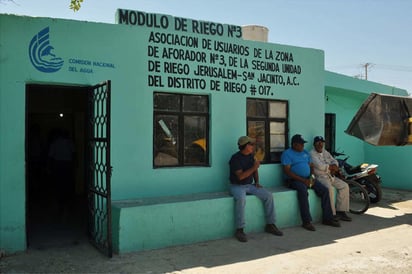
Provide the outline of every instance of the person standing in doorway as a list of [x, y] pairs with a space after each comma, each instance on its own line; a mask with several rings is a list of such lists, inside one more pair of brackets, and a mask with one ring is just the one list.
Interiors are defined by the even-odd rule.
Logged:
[[239, 151], [233, 154], [229, 162], [230, 170], [230, 190], [235, 202], [235, 224], [236, 228], [235, 237], [241, 242], [247, 242], [247, 238], [244, 232], [245, 222], [245, 216], [246, 194], [252, 194], [256, 196], [262, 201], [264, 205], [266, 226], [265, 227], [265, 232], [280, 236], [284, 234], [275, 226], [275, 210], [272, 193], [263, 188], [260, 184], [258, 170], [260, 162], [255, 159], [254, 155], [255, 143], [254, 139], [247, 136], [243, 136], [238, 139], [238, 145]]

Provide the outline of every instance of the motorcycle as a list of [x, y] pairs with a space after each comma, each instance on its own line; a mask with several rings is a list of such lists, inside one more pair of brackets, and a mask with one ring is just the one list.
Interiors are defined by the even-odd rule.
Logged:
[[336, 157], [345, 156], [347, 154], [337, 152], [333, 152], [332, 154], [338, 162], [341, 174], [345, 180], [353, 180], [359, 183], [367, 190], [369, 197], [370, 203], [376, 203], [380, 201], [382, 197], [381, 181], [381, 177], [377, 173], [378, 164], [369, 164], [365, 163], [355, 166], [353, 166], [347, 162], [349, 155], [343, 159]]

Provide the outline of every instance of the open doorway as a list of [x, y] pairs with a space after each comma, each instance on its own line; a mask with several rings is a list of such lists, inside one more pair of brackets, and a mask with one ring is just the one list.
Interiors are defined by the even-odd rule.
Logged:
[[[86, 168], [87, 112], [87, 87], [39, 85], [32, 84], [26, 86], [26, 207], [27, 241], [29, 248], [41, 249], [51, 247], [72, 245], [87, 240], [87, 211]], [[49, 157], [60, 153], [60, 158], [70, 164], [64, 167], [55, 165], [56, 157]], [[64, 137], [66, 145], [59, 149], [56, 140]], [[73, 151], [73, 158], [67, 155], [68, 151]], [[64, 180], [64, 186], [61, 185]]]
[[325, 148], [327, 150], [330, 152], [335, 152], [335, 148], [336, 138], [335, 133], [336, 135], [336, 114], [332, 113], [326, 113], [325, 116], [325, 127], [324, 132], [325, 130], [325, 136], [324, 136], [326, 141]]

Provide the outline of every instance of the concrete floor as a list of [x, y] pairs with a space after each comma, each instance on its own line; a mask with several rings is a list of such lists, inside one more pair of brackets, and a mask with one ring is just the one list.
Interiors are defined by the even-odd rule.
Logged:
[[374, 205], [363, 215], [352, 215], [353, 222], [342, 222], [342, 227], [336, 228], [315, 224], [317, 232], [310, 232], [298, 227], [283, 229], [284, 237], [279, 237], [264, 233], [248, 234], [249, 239], [248, 243], [241, 243], [232, 238], [195, 244], [148, 251], [117, 255], [110, 259], [101, 254], [84, 240], [58, 246], [30, 249], [26, 252], [0, 259], [0, 273], [32, 273], [36, 272], [51, 273], [93, 273], [288, 273], [412, 273], [412, 191], [384, 189], [382, 201]]

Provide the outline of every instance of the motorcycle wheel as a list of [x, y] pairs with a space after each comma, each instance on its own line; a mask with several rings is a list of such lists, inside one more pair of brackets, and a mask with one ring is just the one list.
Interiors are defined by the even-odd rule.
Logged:
[[368, 193], [366, 189], [362, 185], [355, 181], [351, 180], [346, 180], [346, 182], [349, 186], [350, 202], [350, 207], [349, 209], [351, 213], [356, 214], [362, 214], [368, 210], [370, 203], [370, 201]]
[[376, 175], [372, 175], [374, 176], [370, 176], [363, 178], [363, 182], [360, 182], [361, 184], [365, 186], [369, 194], [369, 198], [371, 203], [377, 203], [381, 200], [382, 196], [382, 191], [379, 179]]

